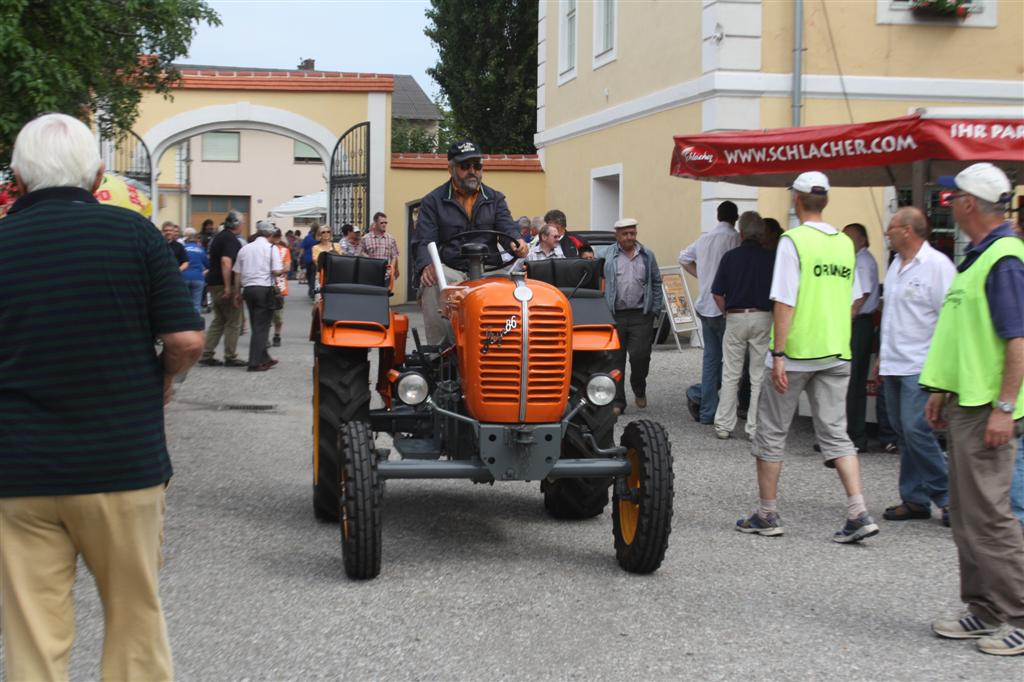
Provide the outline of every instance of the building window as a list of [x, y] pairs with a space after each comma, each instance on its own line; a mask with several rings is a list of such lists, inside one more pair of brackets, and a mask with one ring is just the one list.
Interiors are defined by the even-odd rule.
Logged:
[[957, 17], [941, 18], [931, 18], [915, 14], [912, 10], [912, 0], [876, 0], [876, 24], [910, 25], [917, 24], [959, 26], [971, 28], [994, 28], [997, 24], [997, 0], [966, 0], [969, 10], [967, 17], [962, 19]]
[[576, 77], [577, 27], [577, 0], [560, 0], [560, 40], [558, 85], [560, 85]]
[[231, 132], [217, 131], [202, 134], [201, 138], [202, 156], [202, 161], [231, 162], [240, 162], [240, 132]]
[[612, 230], [614, 223], [622, 217], [622, 186], [623, 168], [622, 163], [591, 169], [590, 229], [595, 230]]
[[593, 68], [598, 68], [614, 60], [616, 49], [616, 26], [617, 0], [597, 0], [594, 5]]
[[297, 140], [293, 140], [294, 145], [293, 156], [294, 163], [299, 164], [322, 163], [320, 156], [311, 146], [303, 142]]

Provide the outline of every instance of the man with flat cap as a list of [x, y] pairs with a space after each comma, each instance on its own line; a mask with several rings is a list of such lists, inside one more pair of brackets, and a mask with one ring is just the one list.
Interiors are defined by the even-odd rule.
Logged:
[[654, 254], [637, 241], [637, 220], [627, 217], [614, 223], [616, 242], [607, 250], [604, 268], [606, 300], [613, 313], [620, 344], [616, 357], [616, 367], [623, 375], [618, 385], [613, 408], [618, 415], [624, 412], [626, 406], [625, 387], [625, 372], [627, 353], [630, 361], [629, 379], [636, 407], [647, 408], [646, 388], [653, 340], [653, 323], [664, 307], [661, 273]]
[[939, 183], [955, 190], [950, 200], [954, 220], [971, 242], [946, 295], [919, 382], [925, 389], [933, 392], [924, 410], [932, 428], [947, 428], [950, 520], [959, 559], [961, 598], [969, 610], [962, 617], [933, 622], [933, 630], [938, 636], [954, 639], [977, 639], [977, 649], [984, 653], [1008, 656], [1024, 655], [1024, 535], [1010, 508], [1010, 492], [1014, 469], [1016, 442], [1024, 424], [1024, 244], [1004, 217], [1013, 193], [1010, 181], [1000, 169], [989, 163], [973, 164], [954, 177], [939, 178]]
[[849, 237], [824, 221], [821, 214], [828, 203], [829, 180], [822, 172], [807, 172], [799, 175], [791, 185], [793, 206], [802, 224], [782, 234], [777, 251], [769, 299], [774, 301], [772, 336], [764, 381], [770, 381], [775, 390], [763, 390], [758, 406], [757, 427], [751, 450], [756, 462], [759, 500], [756, 512], [736, 523], [737, 531], [767, 536], [783, 535], [783, 526], [777, 508], [777, 491], [789, 428], [796, 411], [801, 392], [807, 391], [812, 413], [815, 438], [827, 466], [836, 469], [846, 494], [846, 522], [831, 538], [838, 543], [855, 543], [878, 533], [878, 526], [866, 511], [856, 450], [846, 432], [845, 400], [850, 375], [852, 316], [857, 314], [864, 292], [857, 276], [854, 247]]
[[451, 326], [440, 316], [438, 280], [427, 249], [429, 242], [436, 242], [448, 284], [467, 279], [468, 262], [460, 255], [463, 243], [477, 242], [491, 245], [490, 255], [484, 263], [500, 267], [501, 260], [494, 246], [496, 239], [493, 235], [478, 235], [460, 239], [461, 233], [477, 230], [492, 230], [506, 234], [517, 242], [502, 245], [517, 257], [526, 257], [529, 245], [522, 240], [518, 226], [512, 217], [503, 194], [482, 183], [483, 159], [479, 147], [470, 140], [454, 143], [448, 150], [448, 165], [450, 180], [426, 195], [422, 201], [411, 247], [420, 281], [420, 300], [427, 342], [435, 346], [444, 340]]

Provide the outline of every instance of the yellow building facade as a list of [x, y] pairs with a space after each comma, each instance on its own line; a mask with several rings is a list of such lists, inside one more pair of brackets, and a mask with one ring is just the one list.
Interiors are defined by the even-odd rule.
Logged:
[[[787, 191], [680, 179], [668, 175], [673, 134], [721, 131], [874, 121], [904, 115], [919, 107], [1016, 107], [1024, 112], [1024, 56], [1019, 37], [1024, 21], [1024, 4], [1018, 0], [973, 0], [967, 19], [929, 19], [916, 16], [907, 0], [839, 0], [798, 2], [778, 0], [706, 0], [689, 2], [548, 0], [540, 3], [538, 21], [538, 106], [536, 144], [544, 167], [548, 202], [566, 211], [573, 226], [608, 229], [615, 219], [627, 216], [639, 219], [640, 237], [666, 265], [674, 263], [679, 250], [716, 225], [715, 207], [726, 198], [786, 224], [790, 201]], [[896, 202], [893, 188], [834, 189], [825, 217], [838, 226], [857, 221], [868, 226], [876, 255], [882, 252], [882, 230]], [[801, 54], [802, 92], [794, 118], [793, 79], [795, 49]], [[796, 12], [802, 8], [802, 45], [796, 45]]]

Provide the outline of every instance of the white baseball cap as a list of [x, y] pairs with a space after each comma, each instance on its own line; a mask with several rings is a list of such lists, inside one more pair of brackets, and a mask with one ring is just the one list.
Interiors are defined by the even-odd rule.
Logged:
[[999, 168], [988, 162], [982, 162], [970, 166], [955, 176], [942, 176], [938, 178], [937, 183], [942, 186], [959, 190], [994, 204], [1002, 204], [1010, 202], [1012, 190], [1010, 182], [1004, 172]]
[[811, 171], [800, 174], [793, 182], [789, 189], [803, 193], [824, 195], [828, 193], [830, 186], [827, 176], [823, 173], [816, 171]]

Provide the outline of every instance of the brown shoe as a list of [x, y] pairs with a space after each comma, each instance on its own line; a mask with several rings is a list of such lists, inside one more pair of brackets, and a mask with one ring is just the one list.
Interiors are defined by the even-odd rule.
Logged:
[[931, 519], [931, 514], [930, 509], [911, 503], [904, 502], [898, 505], [892, 506], [886, 509], [883, 514], [884, 519], [892, 521], [901, 521], [921, 519]]
[[645, 396], [635, 396], [635, 404], [637, 408], [642, 409], [647, 408], [647, 400]]

